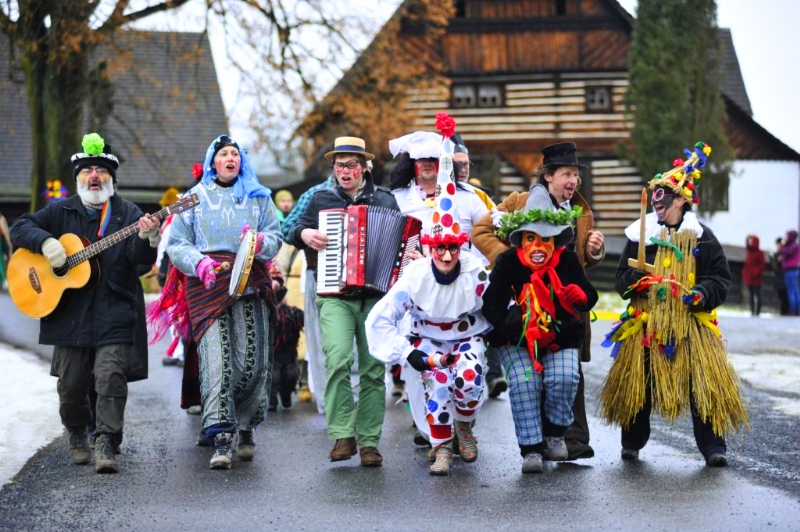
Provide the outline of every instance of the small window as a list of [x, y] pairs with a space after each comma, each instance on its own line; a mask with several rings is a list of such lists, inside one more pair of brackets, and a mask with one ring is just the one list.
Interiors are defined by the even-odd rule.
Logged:
[[501, 107], [503, 102], [501, 86], [490, 84], [481, 84], [478, 89], [478, 107]]
[[454, 85], [452, 91], [452, 107], [474, 107], [476, 103], [475, 87], [472, 85]]
[[455, 18], [466, 18], [466, 0], [455, 0]]
[[603, 86], [586, 87], [586, 110], [596, 112], [607, 112], [612, 110], [612, 92], [611, 87]]
[[555, 14], [558, 16], [565, 16], [567, 11], [566, 6], [566, 0], [555, 0]]

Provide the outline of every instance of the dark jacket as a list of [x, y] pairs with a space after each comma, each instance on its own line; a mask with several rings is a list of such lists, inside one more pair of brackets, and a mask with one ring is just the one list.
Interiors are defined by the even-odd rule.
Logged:
[[[489, 286], [483, 296], [483, 314], [494, 327], [488, 336], [491, 346], [514, 345], [518, 344], [523, 332], [522, 309], [515, 304], [508, 304], [523, 292], [523, 286], [530, 281], [531, 270], [518, 259], [516, 248], [510, 248], [498, 256], [491, 272]], [[598, 294], [586, 275], [575, 252], [564, 249], [555, 270], [563, 285], [576, 284], [586, 293], [587, 301], [585, 305], [575, 305], [575, 309], [580, 312], [589, 312], [598, 301]], [[556, 313], [555, 319], [559, 324], [554, 341], [560, 348], [580, 348], [584, 340], [584, 329], [583, 320], [572, 315], [563, 308], [557, 298], [554, 298]], [[549, 285], [549, 279], [545, 276], [545, 284]], [[527, 345], [523, 338], [521, 346]]]
[[[703, 233], [697, 242], [695, 284], [694, 289], [703, 294], [704, 304], [698, 310], [710, 311], [724, 303], [731, 285], [731, 273], [721, 245], [711, 230], [702, 223]], [[629, 299], [631, 294], [624, 295], [630, 285], [634, 283], [645, 273], [628, 265], [628, 258], [637, 258], [638, 250], [638, 243], [628, 240], [620, 258], [616, 274], [616, 290], [625, 299]], [[645, 246], [646, 260], [647, 264], [654, 264], [657, 248], [656, 244]]]
[[[361, 193], [355, 200], [338, 185], [317, 191], [312, 197], [303, 214], [291, 230], [289, 242], [301, 250], [309, 249], [301, 237], [301, 232], [306, 228], [318, 229], [319, 223], [319, 211], [326, 209], [342, 209], [352, 205], [382, 206], [399, 212], [399, 207], [393, 194], [386, 188], [374, 185], [371, 174], [365, 173], [365, 185]], [[383, 296], [381, 292], [368, 289], [355, 294], [341, 297], [350, 298], [377, 297]], [[309, 263], [309, 268], [313, 269], [316, 275], [316, 253], [311, 256], [307, 251], [307, 259]]]
[[[40, 340], [41, 344], [89, 347], [116, 344], [135, 344], [135, 339], [146, 330], [145, 316], [141, 311], [142, 289], [139, 277], [139, 266], [148, 268], [155, 262], [157, 250], [149, 246], [149, 241], [134, 235], [95, 256], [99, 263], [99, 277], [96, 283], [90, 281], [86, 286], [65, 292], [66, 302], [62, 299], [63, 308], [40, 321]], [[10, 229], [13, 244], [41, 254], [42, 243], [49, 237], [59, 238], [66, 233], [72, 233], [86, 239], [91, 243], [98, 241], [99, 219], [90, 219], [78, 195], [52, 203], [36, 213], [22, 215]], [[137, 222], [143, 213], [137, 206], [115, 194], [111, 200], [112, 216], [104, 236], [109, 236], [122, 229]], [[138, 355], [146, 358], [147, 352]]]

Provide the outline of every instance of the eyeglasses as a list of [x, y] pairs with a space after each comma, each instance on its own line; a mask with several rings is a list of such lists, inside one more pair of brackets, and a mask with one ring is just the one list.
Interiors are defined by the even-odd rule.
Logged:
[[433, 248], [440, 257], [445, 255], [446, 252], [450, 252], [451, 255], [455, 255], [460, 252], [460, 248], [457, 244], [452, 244], [448, 246], [440, 245]]
[[651, 203], [660, 203], [668, 205], [672, 202], [677, 195], [672, 193], [667, 193], [665, 188], [660, 188], [653, 191], [651, 198]]
[[332, 164], [334, 170], [342, 171], [346, 168], [353, 170], [357, 168], [360, 164], [359, 160], [353, 159], [346, 162], [336, 162]]
[[93, 172], [97, 173], [98, 177], [104, 178], [109, 176], [110, 174], [109, 170], [103, 167], [91, 166], [93, 167], [85, 167], [80, 170], [79, 174], [84, 177], [89, 177]]

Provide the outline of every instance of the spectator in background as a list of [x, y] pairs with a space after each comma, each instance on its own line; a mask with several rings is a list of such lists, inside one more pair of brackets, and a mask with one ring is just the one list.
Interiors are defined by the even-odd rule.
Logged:
[[749, 235], [746, 240], [746, 253], [743, 271], [743, 281], [749, 292], [749, 303], [752, 316], [759, 316], [762, 303], [762, 292], [763, 274], [765, 267], [765, 259], [763, 251], [760, 250], [760, 242], [758, 236], [754, 235]]
[[800, 315], [800, 292], [798, 288], [798, 271], [800, 271], [800, 247], [797, 242], [798, 232], [795, 230], [789, 230], [786, 234], [785, 238], [778, 251], [780, 261], [783, 272], [789, 309], [789, 315], [795, 316]]
[[278, 406], [278, 398], [283, 409], [290, 409], [292, 402], [291, 395], [295, 391], [300, 375], [300, 367], [298, 361], [298, 344], [304, 323], [304, 312], [297, 307], [289, 305], [286, 300], [287, 289], [284, 284], [276, 293], [278, 304], [276, 311], [277, 323], [274, 342], [274, 349], [273, 380], [270, 397], [269, 411], [276, 411]]
[[292, 210], [294, 203], [293, 195], [287, 190], [281, 190], [276, 193], [274, 198], [278, 217], [280, 223], [283, 224], [286, 218]]
[[779, 299], [779, 311], [780, 315], [784, 316], [789, 314], [788, 300], [785, 282], [781, 266], [779, 250], [783, 242], [783, 237], [778, 237], [775, 242], [775, 252], [771, 254], [770, 258], [771, 266], [773, 273], [773, 287]]

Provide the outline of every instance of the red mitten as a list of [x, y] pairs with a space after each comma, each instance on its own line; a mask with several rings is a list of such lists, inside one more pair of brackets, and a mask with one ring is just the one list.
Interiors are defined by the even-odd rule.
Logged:
[[569, 284], [564, 287], [561, 297], [561, 301], [571, 306], [577, 304], [584, 305], [587, 301], [587, 297], [584, 291], [577, 284]]

